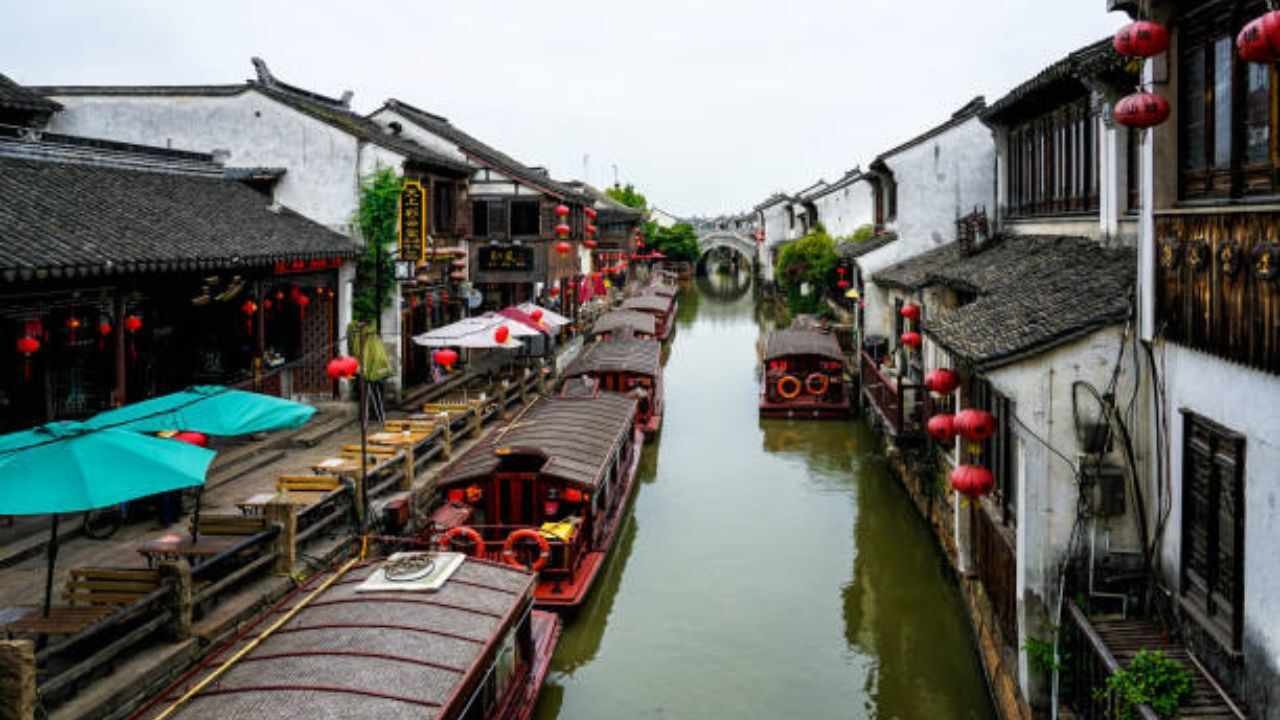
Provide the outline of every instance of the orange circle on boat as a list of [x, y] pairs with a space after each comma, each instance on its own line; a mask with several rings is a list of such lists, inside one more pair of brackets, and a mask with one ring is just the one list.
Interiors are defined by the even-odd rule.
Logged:
[[805, 386], [809, 393], [813, 395], [824, 395], [829, 388], [830, 381], [827, 375], [815, 372], [810, 374], [806, 379]]
[[460, 536], [465, 536], [472, 544], [472, 550], [469, 555], [476, 558], [483, 558], [485, 549], [485, 543], [481, 534], [474, 528], [467, 526], [458, 526], [448, 530], [440, 537], [438, 544], [442, 550], [449, 551], [453, 548], [453, 541]]
[[785, 375], [777, 380], [776, 387], [778, 394], [783, 398], [788, 400], [795, 399], [801, 393], [802, 387], [801, 381], [796, 377], [792, 375]]
[[[530, 528], [521, 528], [511, 533], [504, 542], [503, 549], [503, 560], [508, 565], [533, 572], [537, 572], [545, 566], [550, 558], [550, 545], [546, 538], [538, 531]], [[515, 550], [517, 543], [526, 540], [531, 540], [537, 543], [539, 554], [532, 564], [526, 567], [516, 555]]]

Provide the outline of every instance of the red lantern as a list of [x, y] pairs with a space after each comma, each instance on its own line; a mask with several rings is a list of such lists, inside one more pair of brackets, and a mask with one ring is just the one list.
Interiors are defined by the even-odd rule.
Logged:
[[597, 211], [591, 207], [587, 207], [583, 210], [585, 214], [589, 219], [594, 221], [598, 215]]
[[839, 275], [843, 277], [846, 273], [846, 270], [844, 266], [839, 266], [836, 268], [838, 275]]
[[332, 359], [326, 366], [326, 374], [331, 380], [348, 379], [352, 377], [358, 372], [359, 364], [355, 358], [350, 356], [339, 356]]
[[903, 333], [900, 339], [902, 344], [908, 348], [914, 350], [919, 348], [922, 342], [921, 335], [917, 332], [911, 331]]
[[530, 318], [535, 322], [540, 322], [544, 314], [542, 310], [535, 308], [530, 314]]
[[192, 431], [182, 431], [173, 435], [171, 439], [200, 447], [207, 447], [208, 443], [208, 437], [203, 433]]
[[914, 321], [919, 319], [921, 314], [921, 309], [919, 305], [912, 303], [907, 303], [900, 310], [900, 315], [905, 319]]
[[953, 441], [957, 433], [954, 424], [954, 415], [947, 413], [940, 413], [932, 416], [927, 423], [926, 429], [929, 435], [938, 442], [944, 444], [948, 444]]
[[548, 291], [549, 297], [554, 298], [558, 297], [560, 293], [560, 288], [557, 286], [552, 286]]
[[447, 348], [436, 350], [433, 356], [435, 362], [449, 371], [458, 359], [458, 355], [454, 350]]
[[593, 224], [588, 223], [586, 226], [587, 233], [593, 235], [598, 233], [598, 228]]
[[98, 326], [98, 332], [99, 336], [98, 345], [98, 350], [101, 351], [105, 348], [105, 339], [110, 336], [113, 330], [112, 324], [106, 320], [101, 320]]
[[563, 218], [567, 217], [570, 213], [570, 209], [567, 205], [559, 204], [555, 209], [555, 213], [558, 217]]
[[138, 332], [143, 328], [143, 320], [138, 315], [130, 315], [125, 318], [124, 325], [126, 330], [130, 333], [136, 334]]
[[1141, 20], [1129, 24], [1118, 30], [1113, 38], [1113, 46], [1119, 54], [1130, 57], [1149, 58], [1165, 52], [1169, 46], [1169, 35], [1167, 29], [1161, 24], [1153, 21]]
[[466, 495], [462, 488], [455, 488], [448, 490], [447, 495], [448, 502], [452, 504], [462, 504]]
[[1248, 62], [1269, 64], [1280, 61], [1280, 10], [1275, 10], [1258, 17], [1246, 25], [1237, 37], [1236, 43], [1240, 58]]
[[311, 301], [310, 297], [300, 290], [297, 290], [292, 298], [294, 303], [298, 306], [299, 314], [299, 322], [302, 323], [305, 319], [306, 309], [309, 305]]
[[643, 240], [639, 238], [636, 242], [636, 247], [640, 249], [641, 249], [645, 248], [645, 244]]
[[1143, 91], [1126, 96], [1117, 102], [1113, 114], [1116, 122], [1127, 127], [1142, 129], [1153, 127], [1162, 123], [1169, 118], [1171, 110], [1169, 102], [1163, 97], [1157, 94]]
[[959, 385], [959, 376], [952, 369], [941, 368], [932, 371], [925, 376], [925, 386], [932, 392], [941, 395], [946, 395], [952, 393]]
[[505, 324], [499, 326], [495, 329], [494, 336], [495, 342], [502, 344], [506, 343], [510, 335], [510, 330]]
[[837, 287], [841, 290], [847, 290], [850, 286], [850, 282], [842, 278], [837, 281]]
[[246, 299], [241, 306], [241, 312], [245, 315], [246, 329], [246, 334], [253, 335], [252, 319], [258, 308], [257, 304], [251, 299]]
[[598, 243], [595, 239], [588, 238], [582, 242], [589, 249], [594, 249], [598, 247]]
[[40, 350], [41, 344], [37, 338], [30, 336], [25, 336], [18, 339], [16, 345], [18, 352], [28, 357]]
[[951, 472], [950, 477], [952, 488], [957, 492], [971, 499], [975, 499], [990, 493], [994, 486], [994, 479], [990, 470], [982, 466], [968, 465], [960, 465]]
[[567, 237], [571, 233], [571, 229], [569, 225], [564, 223], [561, 223], [555, 226], [554, 230], [557, 236], [562, 237]]
[[556, 252], [562, 256], [568, 255], [572, 251], [572, 247], [567, 241], [560, 241], [555, 244], [554, 248]]
[[571, 504], [577, 504], [582, 502], [584, 498], [582, 491], [575, 488], [566, 488], [563, 493], [563, 500]]
[[956, 414], [954, 424], [957, 433], [972, 443], [980, 443], [991, 437], [995, 431], [995, 420], [992, 414], [984, 410], [971, 408], [963, 410]]

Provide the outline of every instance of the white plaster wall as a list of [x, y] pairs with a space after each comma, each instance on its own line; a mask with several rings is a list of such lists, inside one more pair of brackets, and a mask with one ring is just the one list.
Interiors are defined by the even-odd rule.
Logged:
[[814, 202], [818, 210], [819, 220], [833, 237], [843, 237], [851, 235], [860, 226], [872, 224], [874, 220], [873, 207], [873, 192], [869, 183], [860, 181], [817, 198]]
[[385, 126], [392, 122], [399, 122], [402, 127], [400, 135], [413, 140], [422, 145], [458, 161], [467, 161], [467, 157], [455, 143], [431, 132], [399, 113], [384, 107], [372, 115], [371, 119]]
[[1280, 564], [1275, 557], [1280, 539], [1280, 377], [1263, 373], [1187, 348], [1161, 341], [1155, 347], [1157, 363], [1163, 366], [1162, 376], [1166, 383], [1167, 403], [1164, 409], [1169, 421], [1168, 466], [1171, 470], [1171, 514], [1159, 556], [1167, 581], [1178, 584], [1181, 552], [1181, 518], [1184, 421], [1180, 409], [1194, 412], [1245, 436], [1245, 490], [1244, 613], [1246, 653], [1270, 658], [1274, 670], [1280, 666]]
[[284, 167], [288, 170], [276, 187], [276, 201], [305, 216], [347, 235], [351, 232], [350, 221], [356, 208], [356, 171], [359, 149], [355, 138], [248, 88], [236, 96], [56, 96], [65, 109], [51, 118], [49, 131], [201, 152], [229, 151], [228, 165]]
[[778, 246], [790, 239], [790, 230], [786, 210], [787, 204], [780, 202], [763, 209], [761, 213], [763, 217], [763, 225], [765, 232], [765, 240], [761, 250], [761, 261], [763, 276], [766, 281], [774, 281], [773, 253]]
[[899, 240], [890, 246], [903, 259], [955, 240], [954, 220], [974, 210], [974, 206], [983, 206], [993, 213], [995, 185], [995, 146], [990, 130], [975, 117], [920, 144], [884, 159], [885, 164], [892, 170], [897, 186], [897, 215], [896, 224]]

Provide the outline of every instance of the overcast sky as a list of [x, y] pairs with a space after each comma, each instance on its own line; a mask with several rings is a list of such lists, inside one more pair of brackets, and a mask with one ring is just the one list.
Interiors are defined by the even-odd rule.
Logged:
[[368, 113], [392, 95], [447, 117], [470, 133], [531, 165], [547, 165], [557, 178], [584, 177], [596, 185], [612, 184], [614, 164], [623, 182], [633, 182], [655, 204], [679, 215], [745, 211], [775, 190], [795, 191], [821, 177], [830, 179], [943, 120], [976, 94], [993, 101], [1052, 61], [1115, 30], [1126, 18], [1105, 12], [1105, 0], [847, 0], [843, 2], [726, 0], [711, 2], [655, 0], [636, 2], [350, 2], [76, 2], [0, 0], [0, 71], [26, 84], [172, 84], [237, 82], [253, 75], [249, 57], [260, 54], [281, 80], [334, 96], [351, 88], [356, 109]]

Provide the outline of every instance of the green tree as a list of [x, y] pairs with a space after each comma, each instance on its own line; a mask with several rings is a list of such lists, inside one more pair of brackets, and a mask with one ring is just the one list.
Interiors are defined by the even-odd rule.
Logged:
[[854, 242], [862, 242], [870, 239], [875, 236], [875, 229], [873, 225], [869, 224], [864, 224], [856, 229], [852, 235], [848, 238], [849, 241]]
[[[394, 298], [394, 249], [397, 241], [398, 207], [402, 183], [400, 178], [391, 168], [381, 168], [361, 180], [359, 204], [356, 215], [356, 222], [364, 243], [364, 251], [358, 260], [353, 297], [353, 314], [356, 321], [374, 323], [383, 310], [391, 305]], [[377, 303], [380, 293], [382, 306]]]
[[[780, 289], [786, 293], [790, 309], [795, 313], [812, 313], [822, 308], [822, 300], [828, 292], [833, 283], [834, 269], [837, 263], [836, 242], [819, 223], [810, 233], [783, 246], [778, 258], [775, 274]], [[801, 292], [807, 283], [809, 291], [807, 295]]]
[[668, 228], [659, 227], [656, 223], [646, 223], [646, 235], [649, 248], [658, 250], [671, 260], [694, 262], [698, 259], [699, 251], [697, 234], [692, 225], [685, 223], [680, 223]]
[[647, 209], [647, 200], [645, 196], [636, 190], [632, 184], [629, 183], [624, 186], [615, 185], [605, 191], [610, 198], [622, 204], [632, 208], [643, 210]]

